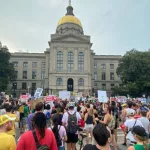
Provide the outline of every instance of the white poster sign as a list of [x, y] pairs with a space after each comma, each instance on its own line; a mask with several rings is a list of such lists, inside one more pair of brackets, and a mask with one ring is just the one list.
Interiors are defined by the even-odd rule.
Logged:
[[98, 101], [100, 102], [107, 103], [108, 101], [107, 95], [106, 91], [102, 91], [98, 90]]
[[70, 99], [70, 91], [59, 91], [59, 98], [63, 99], [61, 100]]
[[39, 98], [41, 95], [43, 91], [43, 89], [41, 88], [37, 88], [35, 93], [34, 96], [35, 98]]

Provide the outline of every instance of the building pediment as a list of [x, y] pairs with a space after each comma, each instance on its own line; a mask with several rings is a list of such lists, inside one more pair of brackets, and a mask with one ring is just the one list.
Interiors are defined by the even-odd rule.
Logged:
[[89, 43], [90, 41], [90, 39], [85, 36], [86, 37], [82, 36], [78, 36], [71, 34], [67, 34], [69, 35], [66, 35], [54, 37], [51, 39], [51, 42], [56, 41], [62, 42], [60, 41], [65, 42], [84, 42]]

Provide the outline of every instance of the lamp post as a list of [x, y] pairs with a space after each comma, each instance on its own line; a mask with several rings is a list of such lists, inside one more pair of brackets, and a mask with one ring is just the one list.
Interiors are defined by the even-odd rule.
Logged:
[[28, 94], [30, 94], [30, 86], [28, 86]]

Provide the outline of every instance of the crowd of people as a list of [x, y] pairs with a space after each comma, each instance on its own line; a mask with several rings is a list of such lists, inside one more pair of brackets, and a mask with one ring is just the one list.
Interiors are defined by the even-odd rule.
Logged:
[[[118, 142], [117, 129], [121, 127], [122, 131], [124, 134], [124, 141], [123, 145], [127, 146], [127, 150], [149, 150], [150, 148], [149, 140], [150, 136], [150, 105], [146, 104], [142, 104], [140, 101], [130, 100], [123, 104], [115, 101], [110, 101], [107, 103], [101, 103], [97, 101], [80, 101], [76, 102], [69, 100], [54, 102], [52, 107], [49, 103], [41, 102], [37, 103], [33, 109], [25, 103], [18, 100], [13, 101], [1, 101], [0, 108], [0, 150], [66, 150], [78, 150], [77, 145], [78, 143], [81, 144], [80, 149], [87, 150], [111, 150], [111, 148], [118, 150], [117, 140]], [[81, 141], [81, 135], [85, 135], [85, 142]], [[16, 133], [20, 135], [19, 139], [15, 138], [17, 137]]]

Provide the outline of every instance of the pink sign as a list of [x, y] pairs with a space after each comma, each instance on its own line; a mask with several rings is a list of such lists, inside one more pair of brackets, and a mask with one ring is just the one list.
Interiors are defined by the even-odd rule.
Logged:
[[46, 102], [54, 101], [56, 98], [56, 96], [54, 95], [48, 95], [50, 96], [46, 96]]
[[25, 100], [29, 99], [29, 95], [22, 95], [21, 94], [20, 99], [24, 99]]

